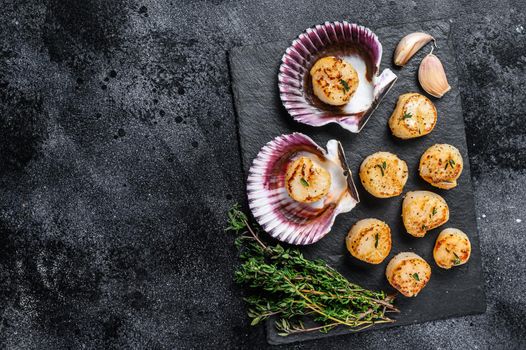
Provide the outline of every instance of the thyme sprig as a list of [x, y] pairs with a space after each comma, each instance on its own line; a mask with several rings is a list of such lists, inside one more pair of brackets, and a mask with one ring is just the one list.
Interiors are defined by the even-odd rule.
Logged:
[[[339, 325], [350, 327], [354, 331], [377, 324], [395, 322], [386, 316], [386, 312], [398, 312], [393, 303], [393, 297], [381, 292], [368, 290], [350, 282], [338, 272], [321, 260], [312, 260], [305, 258], [299, 250], [276, 245], [270, 245], [263, 243], [258, 234], [259, 230], [250, 225], [247, 217], [236, 204], [228, 213], [228, 229], [239, 234], [235, 241], [240, 253], [241, 264], [235, 272], [235, 282], [248, 288], [249, 294], [245, 299], [249, 306], [248, 316], [252, 319], [251, 324], [256, 325], [272, 316], [276, 317], [275, 326], [281, 336], [298, 333], [314, 331], [327, 332]], [[308, 327], [303, 323], [308, 319], [316, 322], [315, 326]]]

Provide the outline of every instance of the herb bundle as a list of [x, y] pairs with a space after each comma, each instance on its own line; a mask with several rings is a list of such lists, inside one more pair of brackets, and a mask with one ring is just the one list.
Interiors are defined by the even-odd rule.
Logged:
[[[273, 246], [263, 243], [258, 235], [258, 230], [249, 225], [247, 216], [235, 205], [229, 212], [229, 226], [226, 230], [232, 230], [240, 234], [235, 241], [240, 253], [241, 264], [235, 272], [235, 281], [249, 288], [249, 296], [245, 298], [249, 306], [248, 316], [252, 319], [251, 325], [255, 325], [272, 316], [276, 316], [275, 325], [281, 336], [297, 333], [315, 331], [327, 332], [337, 326], [341, 325], [349, 327], [353, 330], [359, 330], [377, 324], [395, 322], [386, 316], [387, 311], [399, 312], [393, 305], [393, 299], [382, 292], [370, 291], [352, 283], [321, 260], [308, 260], [296, 249], [285, 248], [278, 244]], [[307, 319], [315, 321], [318, 325], [307, 328], [303, 322]]]

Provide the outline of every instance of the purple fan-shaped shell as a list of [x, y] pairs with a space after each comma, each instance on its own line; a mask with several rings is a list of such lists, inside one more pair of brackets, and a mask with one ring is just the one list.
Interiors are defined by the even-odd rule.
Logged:
[[[334, 222], [336, 216], [340, 213], [350, 211], [359, 201], [358, 195], [340, 143], [332, 139], [327, 145], [327, 152], [306, 135], [299, 133], [292, 134], [279, 136], [265, 145], [254, 160], [249, 172], [247, 183], [247, 192], [250, 209], [259, 225], [274, 238], [291, 244], [304, 245], [315, 243], [329, 232]], [[298, 152], [307, 152], [332, 161], [340, 165], [347, 182], [347, 186], [341, 194], [338, 201], [319, 205], [312, 203], [302, 203], [294, 201], [289, 195], [285, 187], [285, 177], [287, 166]]]
[[[395, 82], [397, 77], [391, 70], [386, 69], [379, 76], [382, 53], [382, 46], [377, 37], [372, 31], [365, 27], [344, 21], [331, 23], [327, 22], [308, 29], [296, 39], [283, 55], [278, 77], [280, 96], [284, 106], [296, 121], [313, 126], [320, 126], [335, 122], [351, 132], [359, 132], [363, 127], [382, 99]], [[367, 66], [367, 79], [363, 83], [370, 84], [372, 92], [365, 97], [352, 97], [364, 99], [364, 107], [349, 111], [345, 109], [324, 104], [315, 97], [312, 91], [312, 85], [309, 71], [314, 63], [319, 59], [326, 56], [345, 56], [349, 54], [362, 57]]]

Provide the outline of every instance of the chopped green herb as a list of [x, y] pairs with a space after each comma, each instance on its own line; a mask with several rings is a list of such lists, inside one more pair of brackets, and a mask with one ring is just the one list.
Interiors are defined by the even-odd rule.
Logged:
[[412, 276], [416, 281], [420, 281], [419, 275], [417, 273], [413, 273], [415, 274], [412, 274]]
[[446, 164], [444, 169], [448, 169], [447, 168], [449, 165], [452, 169], [454, 168], [456, 163], [455, 162], [453, 159], [450, 159], [446, 161]]
[[348, 84], [345, 80], [341, 79], [340, 81], [343, 87], [344, 92], [347, 93], [350, 89], [350, 88]]
[[412, 118], [414, 116], [410, 113], [405, 112], [399, 119], [401, 121], [405, 120], [406, 119]]
[[453, 262], [454, 265], [459, 265], [461, 262], [460, 258], [454, 251], [453, 253], [455, 257], [455, 258]]
[[437, 214], [437, 212], [436, 207], [433, 207], [432, 212], [432, 214], [433, 216]]
[[384, 162], [383, 160], [382, 164], [382, 168], [385, 170], [387, 165], [385, 160]]
[[305, 187], [309, 187], [309, 183], [303, 178], [300, 179], [301, 184]]
[[379, 233], [376, 233], [375, 236], [375, 248], [378, 248], [379, 238]]
[[424, 223], [421, 227], [422, 230], [426, 230], [427, 228], [427, 227]]
[[377, 167], [381, 170], [381, 174], [383, 178], [384, 175], [384, 167], [383, 169], [382, 165], [377, 164], [377, 165], [374, 166]]

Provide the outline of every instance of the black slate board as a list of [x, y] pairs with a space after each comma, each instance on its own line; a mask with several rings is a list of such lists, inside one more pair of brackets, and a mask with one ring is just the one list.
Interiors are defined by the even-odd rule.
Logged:
[[[335, 124], [320, 128], [310, 127], [294, 122], [282, 106], [277, 90], [277, 75], [281, 57], [285, 49], [290, 45], [290, 41], [234, 48], [230, 53], [230, 59], [233, 89], [239, 125], [239, 132], [243, 165], [246, 174], [253, 159], [263, 145], [278, 135], [298, 131], [307, 134], [323, 147], [329, 139], [334, 138], [342, 142], [362, 202], [349, 213], [339, 215], [330, 233], [316, 244], [300, 248], [307, 257], [321, 257], [352, 281], [365, 287], [393, 292], [384, 275], [386, 265], [392, 256], [402, 251], [412, 251], [422, 256], [432, 266], [432, 277], [425, 289], [415, 298], [398, 297], [396, 303], [402, 313], [393, 316], [397, 321], [393, 324], [384, 325], [368, 329], [375, 329], [485, 312], [486, 306], [481, 267], [481, 260], [464, 126], [454, 54], [449, 42], [450, 27], [448, 21], [432, 21], [372, 29], [380, 38], [384, 51], [381, 69], [390, 67], [398, 76], [398, 80], [359, 135], [351, 134]], [[432, 34], [437, 40], [439, 48], [434, 51], [444, 64], [452, 90], [441, 99], [433, 99], [438, 110], [438, 124], [432, 133], [419, 139], [403, 141], [392, 137], [386, 123], [400, 94], [412, 91], [422, 92], [417, 81], [418, 62], [427, 54], [429, 47], [424, 48], [401, 70], [392, 66], [392, 53], [401, 36], [414, 31], [424, 31]], [[410, 172], [404, 192], [421, 189], [434, 191], [444, 197], [450, 208], [450, 219], [447, 224], [428, 233], [424, 239], [413, 238], [405, 232], [400, 215], [403, 196], [389, 199], [377, 199], [368, 194], [361, 185], [357, 175], [361, 161], [367, 156], [380, 150], [393, 152], [407, 162]], [[386, 221], [392, 229], [393, 247], [389, 257], [379, 266], [365, 266], [352, 260], [345, 247], [344, 238], [350, 228], [358, 219], [373, 217]], [[418, 164], [421, 154], [434, 143], [449, 143], [459, 148], [464, 160], [464, 170], [460, 178], [458, 187], [449, 191], [440, 190], [432, 187], [418, 177]], [[472, 243], [472, 256], [467, 264], [448, 271], [438, 268], [433, 259], [432, 252], [437, 234], [445, 227], [456, 227], [467, 233]], [[313, 333], [280, 337], [270, 322], [267, 325], [267, 341], [274, 345], [349, 333], [346, 328], [339, 328], [327, 334]]]

